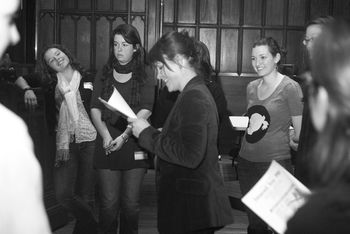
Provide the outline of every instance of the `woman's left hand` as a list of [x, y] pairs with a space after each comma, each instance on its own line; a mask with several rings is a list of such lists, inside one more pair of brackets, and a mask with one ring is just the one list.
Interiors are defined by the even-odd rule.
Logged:
[[138, 138], [141, 132], [146, 128], [150, 126], [150, 125], [147, 120], [140, 118], [128, 118], [128, 121], [129, 123], [132, 127], [132, 132], [134, 136]]
[[109, 149], [105, 149], [110, 153], [113, 151], [116, 151], [120, 149], [123, 145], [125, 141], [121, 136], [119, 136], [116, 138], [112, 141], [111, 140], [110, 147], [107, 148]]

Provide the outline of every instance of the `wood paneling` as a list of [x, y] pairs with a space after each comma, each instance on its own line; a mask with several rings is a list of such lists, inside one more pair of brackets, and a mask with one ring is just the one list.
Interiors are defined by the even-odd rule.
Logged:
[[245, 0], [244, 3], [244, 24], [247, 25], [261, 25], [262, 23], [261, 19], [262, 11], [262, 0]]
[[[109, 0], [99, 0], [97, 1], [96, 2], [97, 10], [106, 10], [111, 9], [111, 4], [110, 6], [111, 1]], [[117, 3], [116, 5], [118, 5]]]
[[333, 14], [336, 16], [344, 17], [345, 16], [349, 17], [350, 7], [350, 1], [348, 0], [338, 0], [333, 2], [333, 10], [334, 10]]
[[178, 0], [178, 22], [181, 23], [195, 23], [196, 11], [196, 0]]
[[103, 66], [107, 61], [109, 55], [110, 29], [110, 24], [105, 17], [101, 17], [96, 23], [96, 67], [97, 71], [101, 71], [101, 70]]
[[75, 54], [76, 51], [75, 44], [76, 29], [74, 19], [69, 15], [62, 15], [61, 18], [61, 28], [60, 35], [61, 43], [67, 47], [71, 52], [71, 53]]
[[255, 72], [251, 64], [251, 56], [252, 46], [255, 41], [260, 38], [260, 30], [244, 30], [243, 34], [244, 46], [243, 44], [242, 63], [242, 73], [250, 73], [254, 74]]
[[302, 64], [303, 49], [302, 40], [304, 35], [304, 31], [298, 31], [292, 30], [287, 32], [287, 38], [288, 38], [286, 47], [287, 51], [286, 59], [286, 63], [292, 64], [296, 64], [300, 69], [303, 65]]
[[[140, 16], [136, 16], [136, 17], [132, 19], [132, 24], [138, 31], [140, 35], [145, 35], [145, 24], [144, 20], [142, 20]], [[143, 46], [144, 44], [144, 37], [141, 36], [141, 40]]]
[[83, 10], [86, 9], [90, 9], [92, 8], [92, 4], [91, 0], [78, 0], [78, 8]]
[[91, 58], [90, 54], [91, 52], [91, 32], [90, 28], [91, 22], [86, 18], [88, 17], [81, 17], [77, 22], [77, 43], [76, 47], [77, 49], [77, 53], [76, 51], [78, 61], [85, 67], [89, 67], [91, 62], [90, 60]]
[[75, 1], [69, 0], [60, 0], [61, 8], [64, 9], [74, 9], [75, 5]]
[[39, 5], [38, 3], [40, 9], [54, 9], [55, 0], [37, 0], [39, 1]]
[[240, 9], [240, 5], [241, 1], [239, 0], [222, 0], [221, 17], [222, 24], [232, 24], [239, 25]]
[[[113, 11], [119, 11], [123, 12], [124, 11], [128, 11], [128, 0], [115, 0], [111, 1], [113, 2]], [[97, 0], [96, 2], [97, 2], [101, 0]], [[141, 2], [143, 1], [145, 0], [141, 0]]]
[[174, 21], [174, 11], [175, 7], [174, 4], [174, 0], [164, 0], [164, 22], [173, 23]]
[[212, 24], [216, 24], [217, 22], [217, 13], [218, 15], [217, 7], [217, 3], [218, 1], [207, 0], [204, 0], [200, 1], [200, 23]]
[[282, 26], [283, 25], [284, 9], [284, 5], [285, 1], [277, 0], [266, 0], [266, 25], [278, 25]]
[[217, 45], [216, 41], [217, 35], [216, 29], [208, 28], [201, 28], [200, 30], [200, 34], [199, 38], [208, 48], [210, 55], [210, 60], [212, 65], [215, 70], [216, 68], [215, 66], [216, 62], [216, 57]]
[[238, 30], [236, 29], [223, 29], [221, 33], [221, 40], [220, 57], [220, 72], [223, 72], [232, 73], [237, 71], [237, 63], [238, 41]]
[[299, 26], [304, 26], [306, 19], [305, 15], [306, 1], [304, 0], [291, 0], [293, 1], [288, 1], [289, 5], [288, 6], [288, 25]]
[[[328, 15], [331, 13], [330, 10], [330, 0], [309, 0], [311, 1], [310, 14], [310, 18], [312, 19], [321, 15]], [[348, 13], [349, 15], [349, 12]]]
[[[38, 47], [41, 48], [42, 48], [47, 45], [54, 43], [54, 34], [55, 36], [54, 27], [54, 20], [53, 15], [50, 14], [46, 14], [41, 18], [39, 26], [39, 31], [40, 39], [38, 43]], [[39, 52], [40, 54], [40, 49]]]
[[144, 12], [145, 10], [145, 0], [132, 0], [132, 6], [131, 8], [133, 12]]

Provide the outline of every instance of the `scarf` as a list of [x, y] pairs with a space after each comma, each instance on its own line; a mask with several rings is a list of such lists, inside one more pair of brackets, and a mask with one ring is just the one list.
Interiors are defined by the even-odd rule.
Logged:
[[60, 162], [69, 160], [69, 143], [74, 140], [74, 134], [77, 127], [79, 116], [79, 112], [77, 102], [77, 94], [79, 87], [81, 79], [81, 74], [75, 70], [73, 74], [72, 78], [69, 83], [61, 73], [57, 73], [57, 82], [56, 89], [57, 99], [58, 103], [61, 103], [59, 110], [57, 129], [56, 138], [56, 156], [55, 165], [57, 166]]
[[[130, 62], [124, 65], [120, 64], [116, 58], [112, 65], [114, 70], [121, 74], [127, 74], [131, 72], [132, 74], [131, 80], [132, 84], [131, 91], [131, 95], [129, 100], [126, 100], [128, 104], [132, 107], [137, 106], [140, 102], [140, 96], [141, 86], [145, 83], [145, 79], [147, 78], [146, 72], [142, 66], [138, 66], [137, 59], [134, 57]], [[111, 80], [113, 79], [113, 72], [111, 72], [111, 78], [108, 77], [105, 81], [104, 87], [102, 91], [102, 95], [101, 95], [103, 99], [108, 100], [111, 95], [113, 91], [113, 85]], [[112, 118], [112, 116], [115, 114], [105, 109], [102, 112], [102, 119], [105, 121]]]

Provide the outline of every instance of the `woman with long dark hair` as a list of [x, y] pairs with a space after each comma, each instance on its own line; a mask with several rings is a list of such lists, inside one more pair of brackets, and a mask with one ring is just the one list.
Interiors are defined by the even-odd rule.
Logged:
[[120, 222], [119, 228], [121, 233], [138, 233], [138, 221], [140, 200], [140, 191], [144, 176], [150, 164], [146, 151], [139, 147], [137, 139], [131, 136], [131, 131], [126, 120], [122, 115], [113, 112], [106, 108], [98, 99], [98, 96], [105, 100], [108, 100], [112, 93], [115, 87], [139, 118], [148, 119], [151, 114], [154, 100], [155, 88], [155, 83], [152, 76], [147, 72], [147, 68], [145, 60], [145, 51], [142, 46], [140, 37], [136, 28], [128, 24], [122, 24], [114, 29], [111, 36], [109, 59], [104, 67], [101, 75], [96, 78], [91, 110], [93, 121], [100, 136], [95, 157], [95, 166], [98, 170], [98, 174], [100, 205], [100, 227], [103, 233], [116, 233], [118, 226], [118, 219]]

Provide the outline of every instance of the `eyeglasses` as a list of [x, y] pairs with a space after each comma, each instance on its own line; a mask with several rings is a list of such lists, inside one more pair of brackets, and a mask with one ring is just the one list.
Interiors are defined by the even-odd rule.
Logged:
[[305, 37], [303, 40], [303, 44], [306, 45], [314, 40], [315, 38], [312, 37], [308, 38]]

